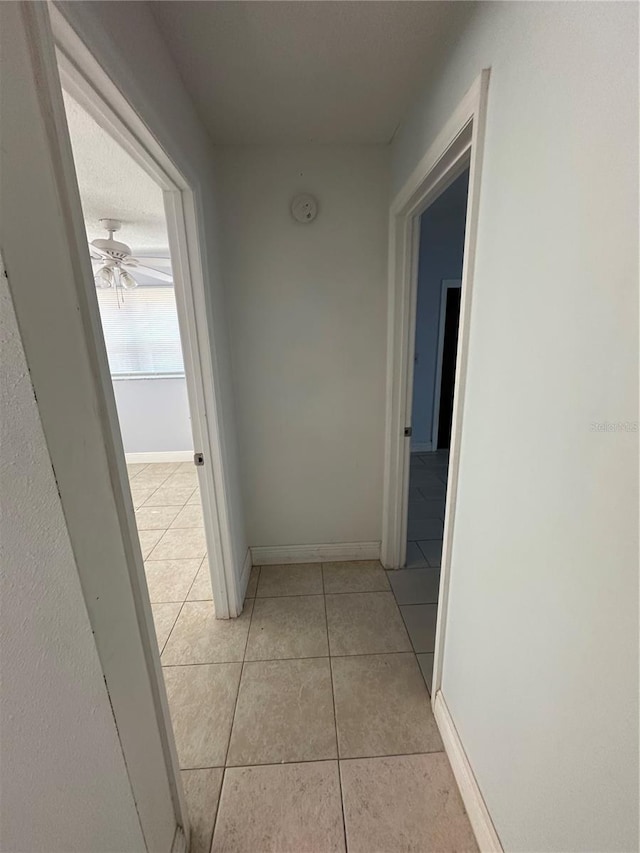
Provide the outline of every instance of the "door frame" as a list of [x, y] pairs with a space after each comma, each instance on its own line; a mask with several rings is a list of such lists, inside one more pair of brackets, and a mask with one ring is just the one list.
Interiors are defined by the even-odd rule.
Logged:
[[448, 294], [448, 290], [462, 287], [462, 279], [443, 279], [441, 283], [439, 320], [437, 344], [437, 353], [433, 403], [432, 408], [432, 419], [431, 446], [433, 451], [437, 450], [438, 440], [441, 388], [446, 311]]
[[410, 438], [407, 432], [411, 422], [413, 371], [415, 340], [420, 216], [465, 169], [469, 167], [469, 179], [463, 260], [459, 335], [458, 340], [448, 481], [446, 501], [434, 661], [432, 705], [440, 691], [458, 480], [468, 356], [481, 172], [490, 70], [483, 69], [390, 205], [389, 225], [389, 265], [387, 353], [386, 421], [381, 559], [386, 568], [397, 569], [405, 565], [410, 461]]
[[127, 153], [131, 156], [162, 190], [169, 241], [194, 445], [205, 457], [205, 465], [197, 468], [202, 503], [216, 617], [226, 619], [240, 614], [242, 605], [234, 568], [236, 564], [228, 514], [228, 504], [217, 390], [221, 384], [212, 348], [208, 325], [203, 256], [200, 248], [199, 209], [198, 193], [190, 185], [122, 94], [114, 85], [56, 6], [50, 3], [49, 8], [62, 86]]
[[[201, 249], [200, 202], [197, 188], [192, 188], [123, 95], [116, 87], [55, 4], [48, 4], [61, 85], [162, 189], [172, 267], [194, 446], [196, 450], [204, 453], [205, 465], [197, 467], [212, 585], [213, 600], [217, 618], [232, 618], [241, 614], [243, 602], [234, 567], [237, 561], [231, 533], [220, 421], [219, 389], [221, 385], [218, 366], [213, 353], [208, 322], [204, 259]], [[143, 592], [137, 610], [141, 638], [154, 690], [154, 701], [177, 825], [183, 828], [174, 841], [174, 853], [189, 846], [190, 829], [179, 764], [148, 593]], [[139, 547], [133, 547], [134, 559], [128, 564], [133, 586], [146, 591], [146, 579]], [[137, 539], [135, 515], [128, 501], [124, 510], [128, 522], [123, 533]], [[102, 361], [99, 382], [103, 387], [112, 383], [107, 363]], [[121, 485], [126, 491], [124, 454], [119, 438], [114, 442], [121, 455]], [[106, 407], [112, 407], [110, 424], [118, 424], [113, 398], [107, 394]]]
[[[198, 468], [214, 602], [218, 618], [238, 616], [243, 606], [235, 571], [236, 555], [231, 534], [219, 403], [220, 375], [209, 335], [205, 259], [202, 252], [201, 208], [198, 188], [191, 186], [92, 54], [55, 4], [42, 4], [29, 15], [34, 39], [44, 46], [47, 80], [58, 125], [57, 142], [61, 147], [61, 167], [67, 183], [76, 184], [66, 130], [61, 130], [58, 123], [65, 120], [58, 80], [110, 136], [147, 172], [163, 193], [195, 449], [204, 453], [205, 465]], [[120, 531], [126, 548], [129, 579], [142, 653], [144, 657], [177, 828], [172, 851], [188, 850], [190, 829], [175, 742], [136, 527], [112, 387], [95, 297], [92, 302], [88, 276], [91, 271], [87, 250], [82, 279], [91, 320], [84, 322], [84, 332], [93, 355], [96, 389], [101, 400], [102, 424], [107, 452], [113, 451], [111, 482], [120, 520]], [[153, 835], [153, 819], [141, 806], [149, 780], [144, 762], [128, 755], [129, 775], [145, 838]], [[97, 649], [108, 647], [113, 621], [92, 620]], [[124, 676], [123, 667], [114, 659], [104, 677], [112, 697]], [[131, 719], [117, 721], [123, 742], [128, 731], [134, 737], [139, 722], [133, 707]], [[75, 228], [83, 218], [76, 189], [69, 201]], [[55, 57], [47, 55], [49, 26], [54, 40]], [[114, 716], [119, 712], [114, 702]]]

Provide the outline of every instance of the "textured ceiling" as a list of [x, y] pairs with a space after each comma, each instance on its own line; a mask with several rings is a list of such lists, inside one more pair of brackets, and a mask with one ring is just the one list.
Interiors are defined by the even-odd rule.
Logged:
[[168, 253], [168, 245], [162, 191], [133, 159], [65, 92], [64, 99], [88, 240], [107, 236], [99, 221], [102, 217], [122, 220], [122, 228], [114, 237], [126, 243], [137, 253]]
[[186, 0], [148, 3], [204, 123], [216, 144], [278, 144], [283, 143], [388, 144], [431, 69], [471, 11], [473, 2], [404, 2], [384, 0], [377, 2], [328, 2], [317, 0], [289, 2], [220, 0], [216, 2], [193, 2]]

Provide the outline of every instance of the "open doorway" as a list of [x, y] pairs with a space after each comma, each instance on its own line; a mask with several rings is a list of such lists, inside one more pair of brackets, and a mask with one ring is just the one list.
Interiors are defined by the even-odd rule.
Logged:
[[186, 601], [206, 601], [213, 612], [213, 598], [200, 492], [193, 457], [194, 452], [183, 353], [162, 190], [66, 91], [64, 101], [96, 287], [95, 291], [111, 376], [148, 589], [161, 657]]
[[[419, 658], [441, 731], [452, 725], [440, 691], [447, 622], [447, 611], [463, 423], [484, 133], [490, 70], [483, 69], [390, 205], [390, 256], [385, 464], [381, 557], [386, 569], [397, 569], [411, 595], [401, 610]], [[447, 240], [437, 234], [429, 251], [423, 232], [433, 228], [433, 218], [444, 222], [448, 204], [456, 221], [455, 264], [433, 264]], [[416, 332], [421, 317], [427, 317], [431, 328], [431, 344], [425, 347]], [[420, 293], [419, 279], [428, 273], [433, 277], [432, 288]], [[416, 389], [414, 410], [414, 372]]]
[[461, 298], [461, 286], [469, 174], [468, 167], [420, 216], [412, 408], [412, 424], [406, 554], [406, 568], [416, 571], [413, 586], [416, 592], [407, 623], [428, 688], [431, 692], [448, 471]]
[[[241, 613], [232, 565], [230, 582], [223, 563], [221, 539], [228, 535], [217, 514], [218, 479], [212, 483], [215, 442], [201, 441], [212, 421], [199, 405], [205, 394], [200, 348], [207, 344], [197, 335], [189, 316], [189, 301], [197, 296], [179, 229], [179, 216], [171, 219], [170, 193], [152, 177], [67, 89], [63, 96], [94, 280], [87, 290], [100, 321], [123, 449], [142, 566], [131, 567], [142, 590], [141, 616], [159, 688], [157, 702], [166, 723], [170, 717], [174, 738], [169, 738], [168, 757], [178, 824], [187, 828], [184, 802], [191, 816], [193, 849], [208, 849], [211, 839], [209, 821], [199, 822], [197, 816], [202, 804], [218, 794], [219, 774], [211, 769], [224, 763], [231, 720], [232, 695], [227, 682], [233, 682], [243, 655], [253, 601]], [[219, 668], [201, 665], [221, 661]], [[209, 466], [199, 464], [208, 456]]]

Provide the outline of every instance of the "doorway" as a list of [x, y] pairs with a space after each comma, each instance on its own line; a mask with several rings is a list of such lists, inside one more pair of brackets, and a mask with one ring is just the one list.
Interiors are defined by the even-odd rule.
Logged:
[[[414, 620], [429, 639], [423, 670], [430, 690], [435, 714], [444, 727], [448, 725], [440, 691], [446, 623], [464, 405], [484, 131], [490, 71], [485, 68], [472, 85], [391, 203], [389, 226], [389, 290], [386, 431], [381, 556], [386, 568], [406, 571], [430, 570], [430, 584], [438, 590], [429, 594], [431, 599], [414, 603], [431, 609]], [[442, 272], [438, 276], [436, 306], [425, 312], [432, 322], [441, 317], [442, 281], [460, 279], [459, 308], [454, 295], [449, 307], [449, 353], [456, 352], [455, 361], [450, 357], [448, 371], [453, 378], [453, 395], [449, 389], [449, 403], [442, 404], [442, 372], [440, 368], [440, 389], [435, 399], [436, 353], [431, 364], [418, 353], [414, 364], [417, 326], [420, 314], [418, 281], [424, 244], [420, 237], [423, 224], [455, 182], [459, 180], [466, 205], [461, 273]], [[414, 410], [414, 375], [422, 390], [431, 382], [432, 393], [421, 396], [426, 408], [420, 415]], [[444, 308], [442, 351], [444, 359], [448, 295]], [[437, 419], [434, 440], [434, 400], [444, 412]], [[455, 317], [459, 315], [456, 346]], [[439, 447], [441, 441], [449, 444], [449, 449]], [[423, 548], [418, 542], [433, 543]]]
[[[432, 451], [448, 449], [450, 445], [457, 350], [461, 296], [461, 280], [444, 280], [442, 283], [441, 308], [438, 341], [438, 355], [433, 412]], [[465, 224], [461, 220], [463, 238]], [[460, 264], [462, 259], [462, 249], [460, 255]]]
[[112, 139], [66, 90], [63, 95], [94, 276], [96, 298], [109, 365], [135, 517], [160, 654], [161, 656], [187, 599], [209, 602], [211, 611], [214, 607], [200, 490], [193, 458], [194, 452], [182, 341], [162, 191], [148, 174]]
[[[103, 405], [96, 406], [105, 428], [104, 448], [113, 455], [109, 484], [118, 504], [117, 533], [126, 546], [125, 579], [118, 604], [125, 607], [135, 638], [121, 655], [111, 655], [112, 667], [105, 679], [114, 699], [114, 713], [130, 711], [128, 719], [119, 718], [121, 736], [139, 750], [129, 763], [134, 791], [141, 791], [140, 820], [150, 838], [167, 830], [168, 812], [158, 821], [158, 799], [146, 805], [145, 792], [155, 786], [170, 793], [175, 823], [175, 849], [189, 841], [189, 812], [196, 846], [202, 829], [194, 819], [201, 797], [209, 797], [217, 782], [210, 773], [193, 767], [188, 754], [190, 703], [179, 677], [200, 666], [188, 656], [199, 655], [203, 640], [220, 649], [224, 633], [242, 632], [242, 605], [242, 579], [232, 538], [220, 422], [220, 379], [210, 337], [200, 215], [195, 192], [55, 9], [53, 11], [58, 69], [66, 99], [85, 112], [83, 134], [108, 141], [110, 155], [119, 162], [109, 177], [130, 175], [133, 191], [126, 197], [99, 195], [101, 179], [110, 190], [105, 167], [110, 157], [95, 157], [92, 164], [98, 186], [83, 199], [84, 217], [74, 193], [71, 202], [77, 236], [84, 223], [87, 237], [78, 236], [73, 246], [82, 263], [78, 283], [89, 317], [89, 351], [96, 359], [93, 375]], [[148, 681], [151, 712], [142, 719], [127, 655], [136, 653], [138, 642]], [[108, 613], [94, 632], [98, 646], [113, 649], [114, 601], [104, 594], [94, 597], [98, 611], [106, 600]], [[207, 696], [198, 697], [207, 721], [220, 715], [215, 692], [207, 683]], [[74, 134], [73, 123], [65, 114], [55, 74], [57, 121]], [[111, 241], [127, 243], [120, 264], [105, 263], [104, 250], [116, 250]], [[86, 210], [88, 202], [96, 202], [91, 217]], [[98, 200], [113, 205], [104, 211]], [[110, 583], [102, 572], [101, 587]], [[65, 163], [72, 185], [75, 176]], [[138, 445], [153, 438], [157, 444]]]
[[412, 425], [405, 571], [414, 573], [411, 579], [415, 595], [408, 628], [414, 632], [412, 638], [428, 689], [432, 691], [432, 677], [449, 458], [461, 296], [461, 285], [469, 172], [468, 168], [441, 193], [420, 217], [411, 427]]

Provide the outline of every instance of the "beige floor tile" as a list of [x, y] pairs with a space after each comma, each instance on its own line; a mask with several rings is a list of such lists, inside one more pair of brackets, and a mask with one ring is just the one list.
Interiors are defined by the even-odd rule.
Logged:
[[330, 672], [328, 657], [315, 659], [245, 662], [238, 697], [227, 763], [231, 765], [242, 765], [305, 761], [336, 758], [337, 754]]
[[182, 602], [175, 602], [171, 603], [160, 603], [152, 604], [152, 610], [155, 628], [159, 651], [161, 653], [171, 632], [182, 606]]
[[195, 579], [187, 597], [189, 601], [203, 600], [208, 601], [213, 599], [212, 593], [211, 578], [208, 559], [206, 556], [201, 564]]
[[369, 654], [408, 651], [413, 650], [392, 592], [346, 593], [348, 594], [326, 595], [326, 602], [330, 649], [332, 655]]
[[133, 480], [140, 472], [146, 468], [148, 463], [130, 463], [126, 465], [127, 469], [127, 472], [130, 480]]
[[152, 603], [167, 602], [184, 602], [200, 566], [200, 560], [146, 560], [145, 565], [145, 571], [150, 599]]
[[256, 599], [246, 652], [246, 660], [261, 660], [328, 656], [328, 648], [324, 596], [297, 596]]
[[254, 598], [256, 595], [260, 571], [260, 566], [252, 566], [246, 592], [245, 598]]
[[201, 561], [206, 553], [206, 542], [203, 528], [185, 528], [183, 529], [170, 529], [166, 531], [149, 556], [153, 560], [182, 559], [197, 559]]
[[[339, 657], [331, 659], [339, 753], [341, 758], [347, 758], [437, 751], [443, 748], [431, 708], [428, 693], [414, 653]], [[173, 632], [169, 644], [177, 631], [177, 625]]]
[[191, 838], [190, 853], [210, 853], [213, 830], [223, 775], [223, 770], [218, 767], [208, 769], [185, 770], [181, 773], [191, 828]]
[[179, 469], [180, 463], [172, 462], [164, 462], [162, 463], [150, 463], [147, 465], [147, 469], [168, 476], [173, 473]]
[[298, 564], [262, 566], [257, 591], [257, 597], [274, 596], [323, 594], [321, 566], [318, 562], [314, 564]]
[[192, 495], [194, 491], [192, 486], [168, 487], [163, 485], [153, 491], [153, 493], [148, 497], [144, 503], [145, 506], [184, 506]]
[[199, 488], [196, 489], [187, 502], [187, 505], [194, 505], [196, 504], [201, 505], [201, 500]]
[[202, 507], [197, 504], [192, 505], [187, 505], [180, 511], [170, 526], [173, 528], [187, 528], [204, 527]]
[[390, 588], [386, 574], [380, 562], [376, 561], [332, 562], [322, 564], [324, 587], [325, 593], [345, 593], [354, 592], [385, 591]]
[[166, 507], [142, 507], [135, 511], [137, 530], [167, 530], [180, 511], [179, 507], [164, 506]]
[[145, 470], [136, 475], [135, 482], [136, 486], [157, 488], [164, 484], [170, 476], [167, 472], [155, 469], [153, 465], [148, 465]]
[[149, 487], [137, 486], [134, 481], [130, 487], [134, 509], [137, 509], [142, 506], [145, 502], [151, 498], [156, 490], [154, 487]]
[[180, 764], [182, 769], [216, 767], [224, 766], [225, 759], [242, 665], [238, 663], [225, 663], [202, 665], [164, 667], [163, 670]]
[[214, 609], [213, 601], [201, 601], [185, 602], [162, 656], [162, 665], [195, 664], [242, 661], [247, 641], [253, 600], [249, 600], [241, 616], [233, 619], [216, 619]]
[[418, 755], [348, 760], [340, 762], [345, 821], [349, 853], [417, 851], [421, 853], [467, 853], [478, 849], [452, 773], [444, 753], [434, 753], [427, 755]]
[[337, 761], [322, 761], [311, 763], [230, 768], [226, 770], [211, 853], [341, 853], [345, 847]]
[[190, 487], [194, 490], [198, 485], [198, 478], [195, 470], [191, 471], [178, 471], [172, 474], [166, 481], [165, 485], [169, 488], [177, 488]]
[[146, 559], [154, 548], [164, 533], [164, 530], [139, 530], [138, 533], [143, 559]]

